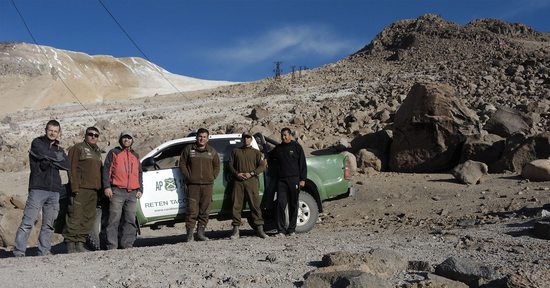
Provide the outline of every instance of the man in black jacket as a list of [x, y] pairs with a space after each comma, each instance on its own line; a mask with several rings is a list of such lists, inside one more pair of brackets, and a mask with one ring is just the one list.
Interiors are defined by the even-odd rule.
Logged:
[[58, 138], [61, 132], [60, 123], [55, 120], [50, 120], [47, 124], [45, 130], [45, 135], [36, 138], [32, 141], [31, 148], [29, 152], [30, 163], [29, 194], [26, 203], [22, 220], [16, 234], [15, 247], [13, 252], [14, 256], [19, 257], [25, 256], [28, 238], [32, 228], [41, 210], [42, 210], [42, 224], [39, 237], [38, 251], [39, 255], [46, 255], [50, 254], [51, 244], [51, 238], [54, 230], [53, 223], [57, 216], [59, 211], [59, 193], [63, 190], [59, 170], [70, 170], [70, 163], [64, 151], [59, 145]]
[[[277, 227], [279, 235], [294, 235], [296, 229], [298, 209], [300, 188], [304, 187], [307, 176], [307, 169], [305, 155], [302, 147], [295, 141], [293, 141], [290, 128], [283, 128], [281, 131], [281, 137], [282, 143], [276, 146], [269, 154], [270, 163], [275, 163], [278, 167], [277, 198]], [[286, 218], [285, 211], [287, 204], [288, 206], [289, 222], [287, 227], [285, 227]]]

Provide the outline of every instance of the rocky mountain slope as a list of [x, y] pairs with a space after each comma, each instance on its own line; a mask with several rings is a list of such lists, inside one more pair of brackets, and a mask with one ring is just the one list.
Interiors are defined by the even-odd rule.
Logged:
[[0, 100], [4, 103], [0, 109], [0, 115], [23, 109], [39, 109], [59, 104], [76, 102], [93, 103], [111, 99], [125, 99], [204, 89], [233, 84], [225, 81], [209, 81], [173, 74], [152, 63], [138, 57], [124, 58], [116, 58], [106, 55], [93, 56], [83, 53], [24, 43], [0, 43]]
[[[163, 141], [183, 136], [202, 125], [216, 132], [236, 132], [253, 129], [270, 136], [286, 125], [292, 127], [309, 152], [342, 144], [355, 153], [363, 147], [357, 146], [357, 138], [379, 131], [391, 131], [396, 113], [416, 82], [448, 85], [455, 91], [454, 96], [479, 117], [473, 123], [482, 128], [500, 106], [516, 109], [525, 118], [528, 126], [524, 134], [532, 135], [548, 130], [550, 99], [550, 36], [521, 24], [513, 24], [493, 19], [480, 19], [463, 26], [443, 19], [435, 15], [428, 14], [415, 19], [401, 20], [387, 27], [368, 45], [346, 58], [319, 68], [286, 75], [277, 80], [269, 79], [200, 91], [180, 93], [143, 99], [118, 99], [86, 104], [88, 112], [73, 104], [36, 111], [30, 119], [27, 112], [9, 113], [0, 123], [0, 131], [2, 136], [0, 156], [4, 164], [0, 169], [11, 171], [24, 170], [28, 143], [36, 135], [41, 133], [43, 124], [50, 118], [58, 118], [64, 126], [63, 139], [68, 147], [80, 139], [82, 131], [86, 126], [96, 123], [104, 131], [103, 144], [116, 143], [116, 134], [123, 128], [136, 129], [141, 153]], [[108, 68], [130, 71], [126, 64], [117, 61], [103, 67], [105, 73], [112, 73]], [[15, 70], [32, 75], [44, 70], [21, 68]], [[13, 80], [9, 85], [13, 91], [19, 82]], [[75, 77], [80, 74], [68, 74], [63, 77]], [[70, 60], [60, 62], [64, 68]], [[67, 72], [63, 67], [51, 71], [63, 71]], [[61, 95], [69, 96], [66, 90]]]

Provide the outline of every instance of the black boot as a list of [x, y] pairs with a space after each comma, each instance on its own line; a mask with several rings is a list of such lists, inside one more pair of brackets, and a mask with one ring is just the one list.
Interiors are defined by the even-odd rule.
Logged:
[[240, 238], [240, 235], [239, 226], [233, 226], [232, 235], [231, 234], [230, 239], [236, 239]]
[[257, 235], [261, 238], [266, 238], [268, 237], [266, 233], [265, 233], [263, 229], [263, 225], [258, 225], [256, 228]]
[[205, 235], [205, 226], [201, 225], [199, 225], [197, 229], [197, 241], [205, 241], [209, 240]]
[[193, 228], [187, 227], [186, 230], [186, 242], [192, 242], [193, 240]]
[[77, 252], [75, 242], [70, 241], [66, 241], [67, 253], [70, 254], [75, 253]]

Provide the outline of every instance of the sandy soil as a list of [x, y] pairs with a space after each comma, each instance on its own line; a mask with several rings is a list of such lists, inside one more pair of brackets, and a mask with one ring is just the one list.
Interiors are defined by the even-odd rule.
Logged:
[[[549, 246], [548, 240], [537, 239], [531, 234], [532, 223], [543, 205], [550, 202], [549, 182], [535, 183], [526, 181], [514, 175], [491, 175], [480, 185], [467, 186], [456, 183], [450, 174], [435, 174], [368, 173], [355, 175], [352, 183], [357, 189], [357, 195], [324, 203], [324, 212], [312, 232], [289, 237], [257, 238], [247, 225], [243, 226], [243, 238], [229, 241], [230, 222], [211, 221], [207, 235], [212, 239], [207, 242], [183, 243], [183, 225], [155, 230], [145, 229], [136, 242], [136, 247], [128, 250], [104, 251], [65, 255], [63, 243], [53, 246], [54, 256], [13, 258], [9, 251], [2, 251], [0, 262], [0, 282], [3, 287], [264, 287], [292, 287], [301, 285], [307, 272], [315, 269], [324, 254], [336, 251], [362, 252], [372, 248], [384, 248], [397, 251], [407, 260], [424, 260], [435, 266], [450, 256], [465, 257], [477, 262], [492, 266], [501, 274], [524, 273], [540, 288], [549, 283], [550, 259], [547, 254]], [[397, 274], [393, 281], [397, 285], [402, 281]], [[21, 173], [10, 177], [21, 179], [25, 173]], [[29, 249], [30, 254], [35, 253], [34, 248]]]

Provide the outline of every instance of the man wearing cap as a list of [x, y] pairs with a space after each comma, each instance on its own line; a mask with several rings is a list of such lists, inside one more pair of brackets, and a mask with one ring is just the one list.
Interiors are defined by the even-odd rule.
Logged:
[[262, 238], [268, 238], [263, 229], [264, 223], [260, 207], [259, 186], [258, 175], [264, 171], [266, 166], [266, 162], [262, 153], [258, 150], [252, 147], [252, 135], [246, 131], [242, 136], [243, 145], [233, 150], [230, 157], [228, 167], [230, 173], [233, 179], [233, 188], [232, 201], [233, 205], [232, 212], [232, 223], [233, 229], [231, 239], [235, 239], [239, 238], [239, 227], [241, 223], [241, 214], [245, 198], [250, 208], [253, 222], [248, 224], [254, 225], [258, 236]]
[[[143, 189], [142, 180], [142, 169], [138, 154], [132, 148], [134, 141], [133, 134], [129, 131], [124, 131], [120, 134], [119, 141], [120, 146], [113, 149], [107, 154], [103, 169], [103, 183], [105, 196], [110, 200], [108, 223], [106, 231], [107, 237], [107, 249], [118, 249], [120, 240], [120, 248], [124, 249], [133, 247], [136, 236], [136, 224], [135, 219], [137, 200], [141, 197]], [[119, 224], [122, 226], [120, 230], [122, 234], [119, 238]]]
[[67, 247], [67, 253], [81, 252], [85, 252], [84, 244], [89, 233], [95, 221], [97, 200], [101, 187], [102, 162], [100, 150], [97, 144], [99, 136], [99, 130], [95, 127], [88, 127], [85, 132], [84, 141], [73, 146], [69, 151], [69, 157], [71, 164], [71, 169], [69, 175], [71, 193], [67, 210], [66, 223], [63, 230], [63, 234]]
[[201, 128], [197, 130], [195, 143], [185, 146], [180, 157], [179, 166], [187, 189], [186, 194], [187, 207], [186, 216], [186, 242], [193, 241], [193, 231], [196, 223], [198, 222], [197, 233], [197, 240], [202, 241], [209, 240], [205, 235], [205, 231], [211, 207], [212, 197], [212, 188], [214, 181], [218, 175], [220, 170], [220, 162], [218, 154], [216, 150], [208, 144], [209, 132], [206, 128]]

